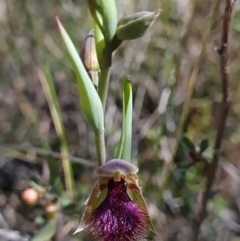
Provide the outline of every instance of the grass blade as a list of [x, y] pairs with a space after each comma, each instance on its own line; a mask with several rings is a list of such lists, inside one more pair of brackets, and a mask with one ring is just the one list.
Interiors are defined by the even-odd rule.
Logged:
[[43, 74], [43, 72], [39, 70], [38, 73], [44, 92], [45, 95], [48, 102], [49, 107], [55, 128], [58, 137], [60, 141], [60, 149], [62, 157], [62, 162], [64, 173], [66, 186], [68, 194], [68, 195], [71, 199], [73, 196], [73, 179], [71, 163], [68, 158], [65, 157], [69, 155], [67, 142], [65, 136], [63, 124], [59, 105], [53, 81], [50, 72], [46, 67]]

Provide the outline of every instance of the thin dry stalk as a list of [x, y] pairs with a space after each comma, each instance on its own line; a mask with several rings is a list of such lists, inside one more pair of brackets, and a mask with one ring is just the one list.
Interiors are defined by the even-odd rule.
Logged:
[[161, 175], [162, 182], [160, 188], [160, 196], [162, 196], [163, 190], [164, 190], [173, 165], [174, 163], [174, 159], [177, 152], [180, 141], [182, 137], [184, 125], [189, 111], [190, 106], [196, 80], [200, 69], [204, 54], [205, 50], [205, 47], [209, 39], [211, 31], [213, 27], [213, 24], [216, 18], [218, 10], [221, 0], [216, 0], [212, 5], [210, 12], [211, 12], [211, 18], [207, 27], [204, 35], [202, 44], [201, 51], [197, 59], [192, 71], [188, 82], [188, 86], [183, 108], [177, 130], [176, 135], [175, 141], [170, 151], [171, 155], [169, 155], [169, 158], [165, 159], [165, 162]]
[[228, 82], [227, 64], [228, 58], [227, 53], [229, 34], [231, 18], [234, 2], [234, 0], [226, 0], [226, 4], [225, 9], [223, 21], [221, 43], [221, 45], [218, 51], [220, 58], [220, 69], [222, 88], [222, 97], [220, 114], [216, 137], [215, 139], [213, 159], [211, 163], [208, 167], [206, 177], [206, 186], [200, 202], [200, 207], [197, 214], [193, 224], [193, 236], [192, 240], [194, 241], [198, 240], [200, 228], [203, 221], [206, 215], [207, 210], [207, 206], [210, 194], [211, 189], [214, 182], [216, 171], [217, 171], [220, 154], [220, 151], [227, 119], [229, 107], [228, 96], [229, 98], [228, 90], [229, 80]]

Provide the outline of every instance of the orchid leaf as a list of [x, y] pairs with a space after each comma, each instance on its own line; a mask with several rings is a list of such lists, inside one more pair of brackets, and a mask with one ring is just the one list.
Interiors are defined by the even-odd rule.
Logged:
[[123, 92], [123, 107], [122, 122], [122, 126], [121, 135], [118, 148], [117, 154], [117, 158], [118, 158], [129, 161], [131, 160], [131, 152], [132, 132], [132, 89], [131, 84], [128, 78], [127, 77], [124, 81]]
[[80, 105], [83, 112], [88, 122], [91, 126], [93, 128], [94, 132], [99, 134], [104, 132], [103, 110], [101, 101], [95, 88], [91, 80], [86, 71], [77, 51], [74, 45], [66, 31], [58, 18], [56, 18], [61, 35], [62, 38], [67, 51], [67, 53], [77, 78], [77, 85], [79, 96]]

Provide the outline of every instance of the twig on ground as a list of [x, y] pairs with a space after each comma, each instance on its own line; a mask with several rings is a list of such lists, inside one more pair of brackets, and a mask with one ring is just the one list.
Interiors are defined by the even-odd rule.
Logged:
[[228, 85], [227, 60], [228, 60], [227, 55], [227, 51], [229, 34], [231, 18], [233, 6], [235, 1], [233, 0], [226, 0], [226, 3], [224, 15], [222, 28], [221, 45], [218, 51], [220, 58], [220, 69], [222, 88], [222, 97], [220, 114], [218, 127], [217, 128], [217, 132], [215, 140], [214, 149], [214, 153], [212, 162], [208, 166], [206, 174], [206, 185], [205, 190], [201, 198], [200, 205], [199, 209], [196, 215], [196, 217], [193, 223], [193, 235], [192, 240], [197, 241], [199, 236], [200, 227], [206, 215], [207, 210], [207, 206], [210, 194], [211, 189], [214, 182], [216, 172], [218, 168], [218, 164], [220, 155], [220, 151], [228, 113], [229, 108], [228, 99]]
[[[57, 158], [62, 158], [62, 157], [61, 153], [52, 151], [47, 149], [40, 148], [31, 146], [15, 145], [7, 146], [3, 145], [5, 146], [0, 146], [0, 152], [3, 152], [4, 155], [15, 158], [18, 158], [22, 160], [30, 161], [27, 154], [25, 154], [25, 158], [22, 158], [24, 157], [20, 155], [23, 153], [20, 153], [16, 150], [24, 151], [28, 152], [29, 151], [35, 152], [37, 154], [47, 156], [51, 156]], [[68, 158], [71, 161], [77, 163], [82, 164], [86, 166], [92, 167], [96, 167], [96, 164], [87, 160], [75, 156], [67, 155], [68, 156], [64, 156], [64, 158]]]

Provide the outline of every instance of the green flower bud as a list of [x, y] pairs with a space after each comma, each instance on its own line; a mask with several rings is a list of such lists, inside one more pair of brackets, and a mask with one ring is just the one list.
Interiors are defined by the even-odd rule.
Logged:
[[97, 89], [98, 83], [98, 73], [100, 69], [99, 67], [96, 49], [94, 37], [94, 32], [92, 29], [87, 35], [84, 41], [82, 50], [81, 51], [80, 55], [85, 68], [89, 75], [89, 76], [93, 82], [94, 85]]
[[119, 20], [117, 28], [116, 35], [119, 40], [131, 40], [139, 38], [143, 36], [146, 32], [153, 24], [160, 13], [160, 10], [159, 10], [155, 12], [142, 12], [136, 13], [126, 18]]
[[106, 41], [108, 41], [112, 40], [116, 32], [117, 24], [117, 12], [115, 0], [89, 0], [87, 1], [90, 12], [93, 18], [101, 30], [104, 36]]

